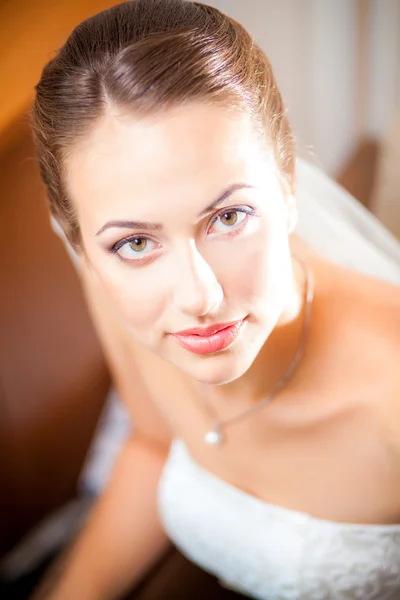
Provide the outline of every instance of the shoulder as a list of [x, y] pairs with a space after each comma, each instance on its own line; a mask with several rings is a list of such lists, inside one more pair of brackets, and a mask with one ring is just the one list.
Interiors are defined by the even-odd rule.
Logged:
[[371, 278], [364, 277], [356, 283], [354, 292], [355, 297], [359, 299], [359, 307], [362, 315], [370, 324], [372, 329], [389, 343], [393, 343], [393, 350], [398, 349], [400, 342], [400, 286], [378, 280]]
[[372, 337], [374, 341], [384, 340], [397, 346], [400, 341], [400, 286], [353, 270], [343, 266], [332, 263], [323, 259], [318, 259], [315, 263], [317, 279], [321, 282], [325, 317], [330, 313], [335, 319], [339, 328], [343, 327], [354, 333], [358, 330]]
[[328, 347], [328, 356], [332, 358], [344, 379], [351, 381], [370, 398], [374, 397], [390, 399], [400, 393], [400, 286], [358, 273], [346, 268], [328, 264], [323, 269], [318, 266], [317, 281], [321, 272], [322, 283], [316, 308], [317, 326], [319, 333], [316, 337], [319, 342], [320, 349]]
[[400, 468], [400, 287], [379, 282], [376, 286], [371, 286], [371, 297], [367, 300], [361, 312], [364, 316], [365, 327], [371, 335], [371, 347], [364, 350], [368, 354], [372, 370], [377, 364], [380, 374], [380, 380], [377, 387], [378, 393], [374, 407], [377, 418], [382, 427], [382, 432], [388, 448], [395, 451]]
[[367, 381], [372, 373], [371, 382], [373, 392], [372, 396], [373, 400], [371, 405], [381, 432], [383, 443], [392, 455], [400, 469], [400, 286], [369, 278], [362, 278], [356, 280], [356, 286], [349, 289], [349, 298], [354, 298], [354, 304], [348, 312], [347, 318], [356, 324], [356, 336], [359, 341], [358, 346], [362, 354], [360, 361]]
[[348, 339], [353, 338], [361, 363], [365, 369], [372, 370], [382, 382], [385, 381], [394, 386], [399, 385], [400, 363], [400, 286], [353, 272], [346, 272], [351, 274], [343, 275], [337, 291], [337, 302], [340, 307], [339, 312], [342, 316], [339, 320], [342, 332], [349, 332]]

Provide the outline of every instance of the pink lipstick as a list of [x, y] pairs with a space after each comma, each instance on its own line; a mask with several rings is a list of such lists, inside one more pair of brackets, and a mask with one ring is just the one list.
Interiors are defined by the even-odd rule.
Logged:
[[230, 323], [218, 324], [205, 328], [195, 328], [181, 331], [172, 335], [180, 344], [184, 348], [196, 354], [205, 354], [214, 353], [228, 348], [235, 340], [239, 335], [244, 319]]

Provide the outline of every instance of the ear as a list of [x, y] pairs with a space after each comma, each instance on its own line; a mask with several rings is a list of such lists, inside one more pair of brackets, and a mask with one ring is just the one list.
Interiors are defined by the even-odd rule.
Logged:
[[287, 205], [287, 226], [288, 234], [293, 233], [296, 227], [298, 219], [298, 211], [296, 198], [292, 194], [288, 196], [286, 201]]

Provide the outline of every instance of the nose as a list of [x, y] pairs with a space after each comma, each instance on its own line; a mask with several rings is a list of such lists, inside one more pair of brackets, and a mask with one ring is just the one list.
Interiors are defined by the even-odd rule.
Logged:
[[209, 264], [198, 250], [194, 241], [190, 241], [180, 254], [174, 297], [174, 303], [177, 308], [191, 316], [197, 317], [204, 316], [218, 310], [223, 298], [223, 290]]

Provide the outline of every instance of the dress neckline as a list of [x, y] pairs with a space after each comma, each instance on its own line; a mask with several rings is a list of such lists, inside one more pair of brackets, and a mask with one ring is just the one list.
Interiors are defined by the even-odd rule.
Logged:
[[313, 516], [312, 514], [307, 512], [288, 508], [276, 504], [270, 503], [247, 492], [211, 472], [197, 462], [191, 455], [183, 439], [179, 438], [174, 438], [172, 442], [173, 448], [178, 450], [184, 457], [192, 469], [194, 469], [203, 478], [211, 481], [227, 493], [256, 504], [263, 507], [270, 512], [280, 516], [284, 515], [301, 520], [306, 520], [322, 526], [326, 526], [350, 530], [361, 529], [382, 532], [400, 531], [400, 523], [359, 523], [334, 521]]

